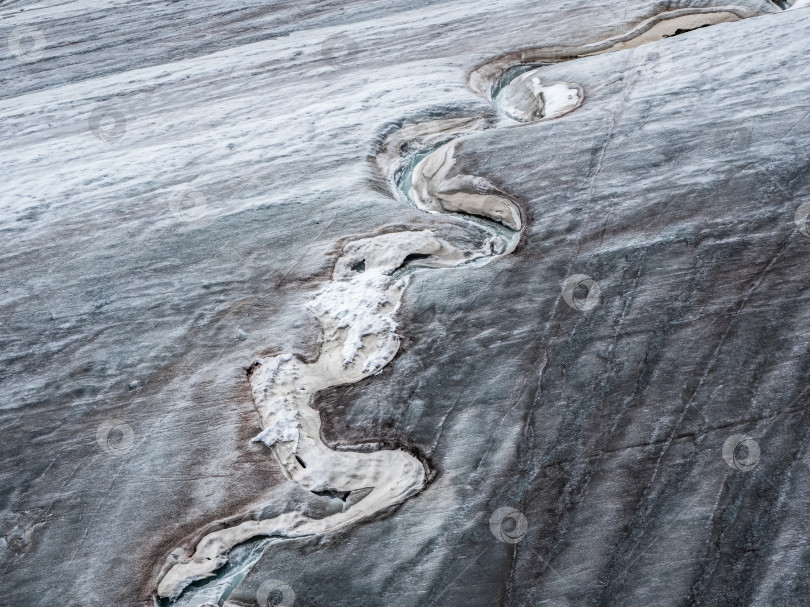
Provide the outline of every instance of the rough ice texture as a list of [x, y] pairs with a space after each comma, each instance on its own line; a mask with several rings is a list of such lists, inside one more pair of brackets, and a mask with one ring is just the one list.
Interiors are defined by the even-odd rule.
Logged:
[[[515, 254], [477, 269], [413, 275], [398, 316], [404, 346], [380, 376], [324, 390], [312, 405], [323, 413], [323, 435], [330, 444], [409, 444], [439, 472], [434, 480], [392, 513], [329, 538], [301, 538], [274, 545], [228, 599], [235, 605], [254, 605], [257, 588], [267, 579], [282, 579], [297, 591], [301, 604], [343, 606], [542, 605], [802, 605], [810, 602], [806, 513], [810, 510], [806, 376], [808, 355], [807, 239], [794, 223], [795, 210], [808, 200], [808, 11], [784, 12], [768, 2], [736, 2], [746, 17], [639, 47], [543, 68], [544, 78], [581, 84], [586, 102], [560, 121], [474, 133], [459, 146], [458, 173], [485, 177], [522, 202], [528, 226]], [[488, 117], [493, 108], [466, 88], [467, 71], [517, 49], [574, 48], [625, 32], [662, 10], [659, 2], [526, 2], [392, 2], [330, 5], [223, 3], [99, 5], [4, 4], [4, 24], [42, 26], [50, 44], [41, 60], [28, 65], [1, 54], [4, 192], [2, 203], [2, 458], [3, 599], [10, 605], [149, 606], [158, 562], [211, 521], [258, 507], [263, 519], [327, 506], [328, 500], [287, 479], [264, 445], [246, 443], [260, 429], [243, 368], [269, 350], [315, 358], [321, 327], [302, 305], [331, 277], [336, 241], [392, 225], [428, 228], [446, 241], [464, 232], [450, 215], [429, 216], [372, 188], [366, 156], [392, 120], [473, 108]], [[129, 121], [123, 139], [104, 143], [86, 131], [88, 116], [100, 101], [121, 105]], [[585, 314], [562, 303], [561, 284], [572, 274], [590, 275], [601, 285], [601, 303]], [[496, 541], [488, 527], [489, 515], [504, 504], [521, 510], [529, 521], [527, 535], [515, 546]], [[167, 194], [181, 182], [207, 192], [206, 219], [189, 224], [171, 213]], [[723, 442], [732, 434], [752, 435], [762, 449], [761, 463], [749, 473], [731, 469], [722, 459]], [[137, 440], [126, 456], [110, 456], [94, 443], [98, 426], [110, 418], [127, 419]], [[342, 32], [358, 43], [354, 62], [338, 67], [321, 53], [326, 38]], [[668, 4], [720, 9], [725, 3], [703, 1]]]

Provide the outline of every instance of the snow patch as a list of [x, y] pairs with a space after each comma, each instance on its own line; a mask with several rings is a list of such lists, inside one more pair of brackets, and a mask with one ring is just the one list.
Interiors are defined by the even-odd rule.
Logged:
[[542, 84], [539, 78], [535, 77], [531, 81], [531, 86], [533, 93], [537, 96], [542, 96], [543, 104], [543, 118], [553, 118], [565, 114], [578, 106], [580, 102], [580, 93], [578, 89], [569, 85], [570, 84], [560, 82], [548, 84]]
[[[393, 334], [397, 326], [392, 316], [398, 306], [392, 305], [390, 310], [382, 311], [384, 307], [392, 304], [389, 292], [392, 286], [400, 290], [405, 287], [405, 280], [395, 281], [381, 271], [367, 272], [348, 280], [330, 282], [321, 289], [307, 306], [314, 313], [320, 317], [327, 316], [336, 321], [338, 328], [349, 328], [348, 334], [342, 350], [344, 363], [348, 365], [353, 361], [358, 351], [363, 347], [362, 338], [368, 335]], [[377, 365], [381, 357], [387, 360], [392, 354], [378, 351], [365, 362], [364, 371]], [[381, 348], [386, 351], [391, 348]]]
[[297, 452], [299, 436], [299, 429], [298, 412], [289, 407], [289, 401], [285, 398], [279, 398], [274, 403], [278, 408], [271, 416], [273, 421], [268, 423], [261, 433], [252, 439], [251, 442], [261, 442], [269, 448], [279, 442], [295, 442], [292, 450], [293, 454]]

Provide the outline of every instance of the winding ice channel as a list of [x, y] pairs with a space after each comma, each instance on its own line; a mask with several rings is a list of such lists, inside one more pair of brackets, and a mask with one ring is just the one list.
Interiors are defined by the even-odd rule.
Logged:
[[[316, 519], [297, 511], [262, 518], [260, 507], [230, 525], [211, 527], [194, 546], [173, 551], [162, 568], [157, 585], [156, 602], [179, 606], [222, 605], [274, 538], [302, 538], [327, 534], [397, 505], [424, 489], [429, 475], [424, 462], [405, 450], [350, 451], [330, 449], [321, 439], [319, 413], [311, 406], [317, 393], [326, 388], [353, 383], [378, 372], [395, 357], [400, 344], [395, 317], [412, 272], [432, 268], [481, 266], [513, 252], [522, 234], [525, 222], [517, 204], [482, 177], [460, 174], [455, 170], [458, 142], [466, 134], [490, 127], [489, 122], [482, 117], [454, 118], [404, 124], [385, 138], [376, 156], [376, 164], [389, 183], [392, 195], [430, 213], [453, 214], [477, 226], [485, 236], [478, 248], [461, 249], [437, 237], [431, 230], [397, 231], [354, 240], [343, 246], [330, 279], [306, 305], [322, 325], [323, 339], [318, 359], [308, 364], [292, 353], [256, 360], [248, 377], [263, 431], [252, 440], [266, 444], [288, 478], [310, 491], [332, 496], [332, 514]], [[578, 108], [586, 98], [580, 85], [543, 79], [543, 66], [595, 54], [617, 51], [667, 37], [675, 32], [743, 18], [733, 10], [682, 9], [652, 18], [620, 37], [565, 52], [529, 49], [491, 61], [470, 73], [470, 88], [493, 103], [509, 124], [554, 120]]]

